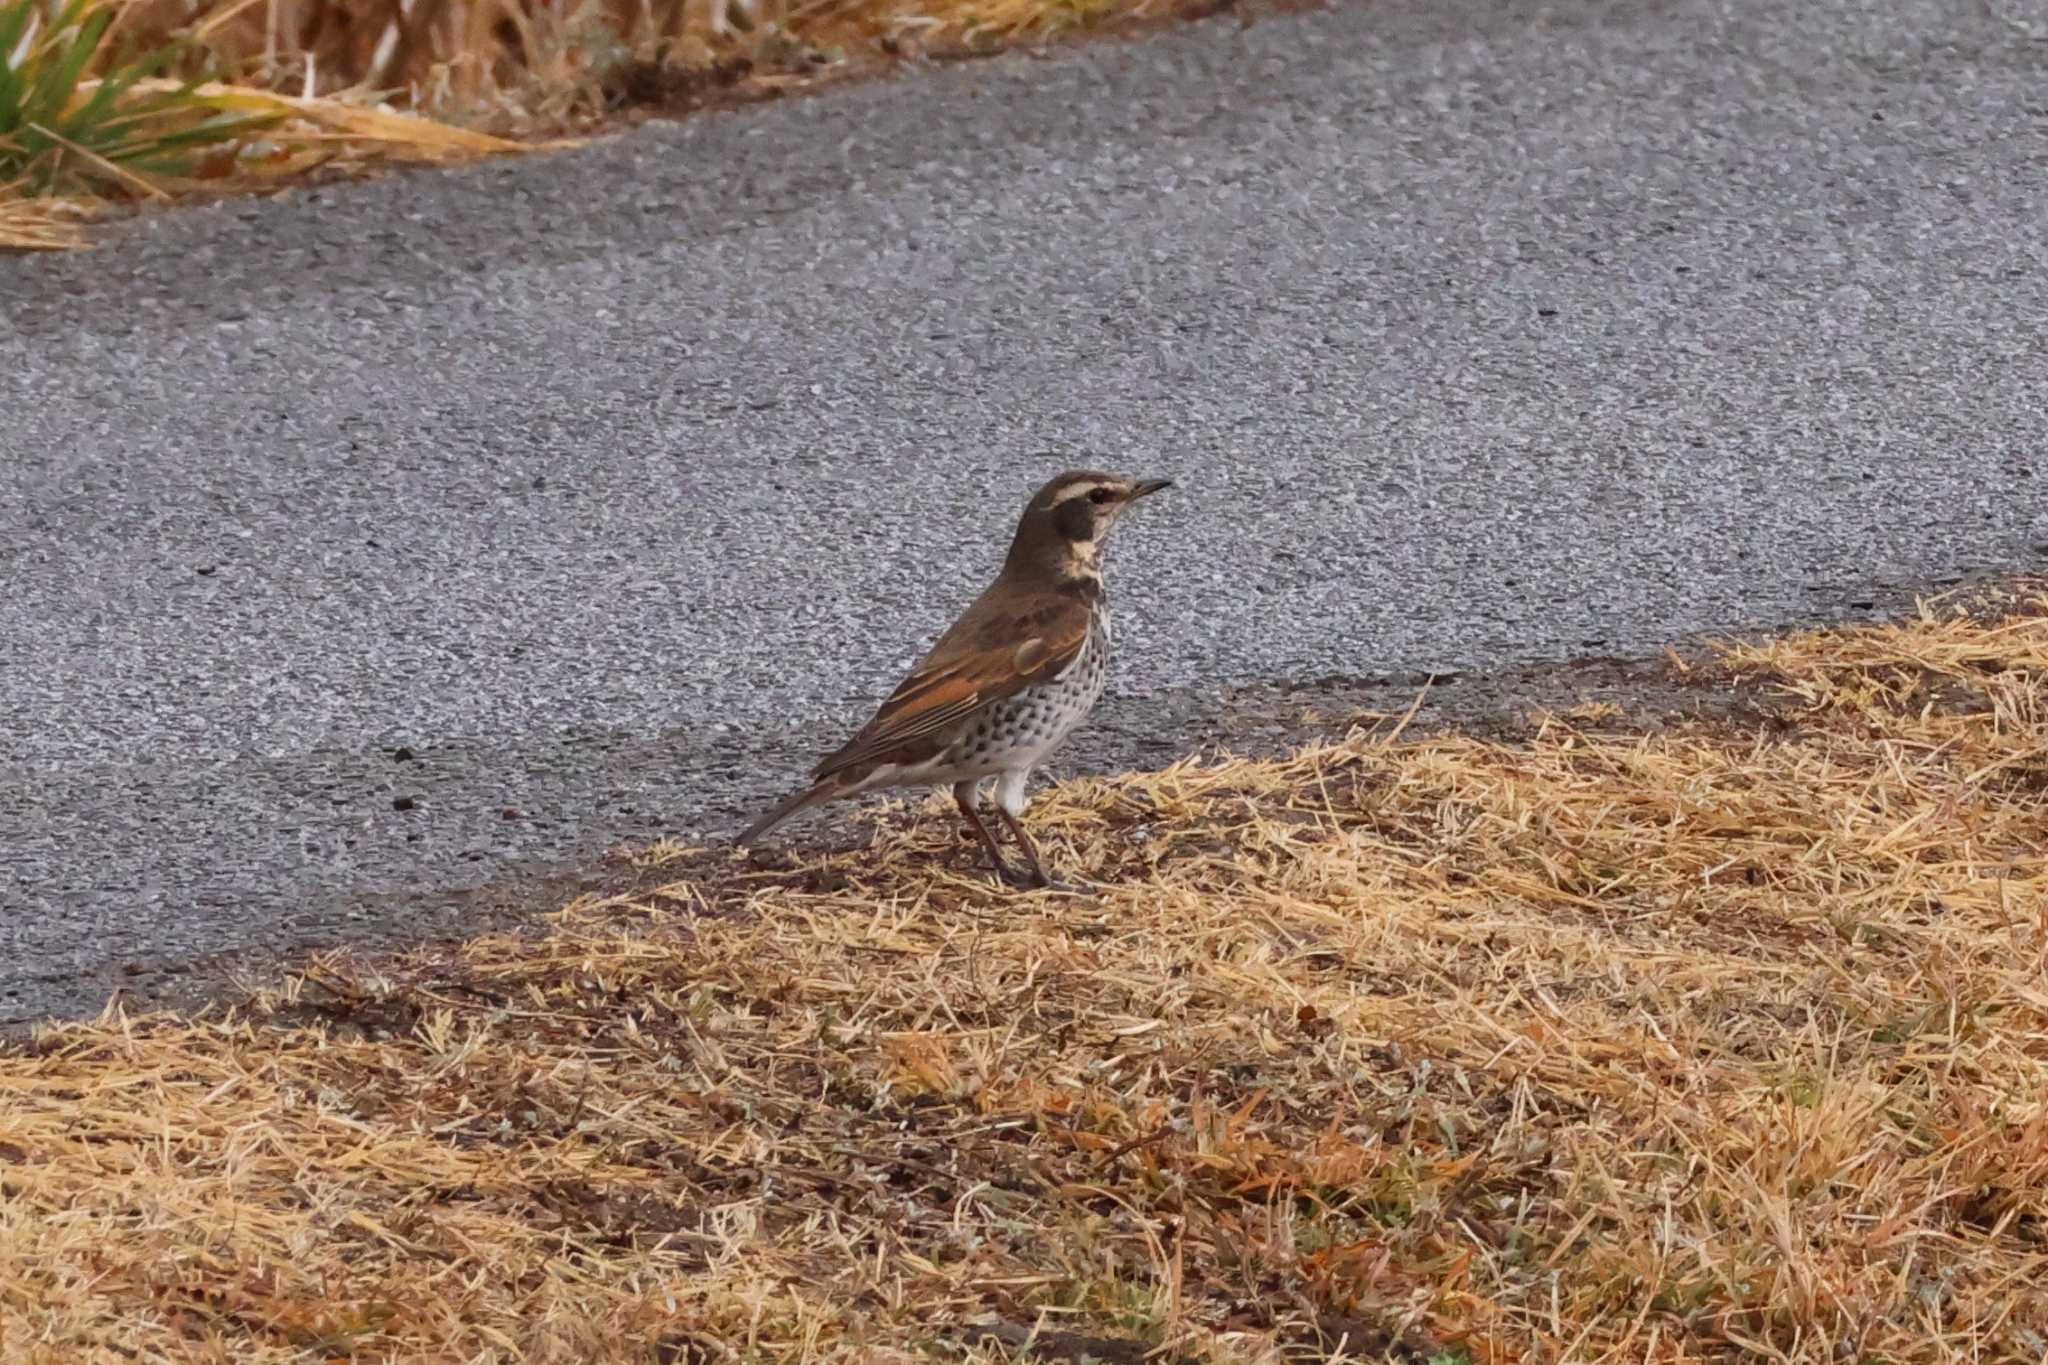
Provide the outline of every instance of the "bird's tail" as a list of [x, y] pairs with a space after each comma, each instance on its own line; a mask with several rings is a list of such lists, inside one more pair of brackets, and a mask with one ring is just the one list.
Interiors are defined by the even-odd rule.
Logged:
[[741, 847], [750, 846], [773, 829], [803, 810], [839, 795], [841, 791], [840, 784], [828, 780], [816, 783], [788, 797], [755, 821], [736, 837], [735, 844]]

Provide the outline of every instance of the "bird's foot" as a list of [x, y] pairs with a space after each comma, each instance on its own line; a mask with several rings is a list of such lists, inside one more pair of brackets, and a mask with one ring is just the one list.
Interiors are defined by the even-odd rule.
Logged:
[[996, 868], [996, 875], [1001, 882], [1014, 889], [1028, 891], [1042, 890], [1070, 894], [1086, 891], [1086, 886], [1050, 875], [1039, 867], [1015, 867], [1006, 862]]
[[1005, 861], [994, 865], [992, 871], [998, 883], [1009, 888], [1019, 890], [1034, 890], [1040, 888], [1040, 882], [1028, 868], [1018, 868]]

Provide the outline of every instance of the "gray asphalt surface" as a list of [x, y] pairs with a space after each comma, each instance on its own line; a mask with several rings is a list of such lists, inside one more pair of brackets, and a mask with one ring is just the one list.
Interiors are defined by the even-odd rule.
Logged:
[[1118, 534], [1121, 657], [1101, 733], [1069, 766], [1172, 752], [1215, 717], [1221, 688], [1653, 650], [1675, 637], [1836, 617], [1962, 573], [2048, 563], [2048, 15], [2013, 0], [1374, 1], [914, 73], [817, 97], [648, 127], [584, 151], [155, 216], [121, 227], [94, 253], [0, 264], [0, 1015], [94, 1007], [112, 982], [154, 987], [208, 954], [465, 928], [476, 903], [451, 894], [656, 834], [729, 830], [859, 720], [993, 568], [1023, 496], [1057, 467], [1092, 463], [1180, 482]]

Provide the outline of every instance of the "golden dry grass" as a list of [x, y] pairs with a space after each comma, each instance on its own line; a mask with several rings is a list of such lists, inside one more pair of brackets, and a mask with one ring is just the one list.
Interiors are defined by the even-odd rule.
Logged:
[[[299, 180], [315, 169], [354, 173], [389, 161], [447, 161], [563, 144], [564, 134], [592, 129], [636, 105], [680, 111], [715, 101], [757, 99], [899, 58], [974, 55], [1118, 22], [1159, 20], [1213, 9], [1225, 0], [759, 0], [758, 24], [734, 29], [725, 0], [105, 0], [120, 11], [100, 63], [116, 62], [125, 50], [185, 44], [182, 75], [220, 77], [201, 103], [226, 112], [276, 114], [278, 124], [212, 158], [193, 180], [110, 185], [107, 192], [139, 199], [260, 191]], [[76, 224], [105, 214], [108, 201], [79, 196], [59, 209], [0, 185], [0, 249], [55, 249], [86, 244]]]
[[567, 907], [538, 938], [494, 937], [380, 966], [327, 960], [229, 1018], [109, 1017], [52, 1028], [0, 1068], [0, 1314], [7, 1360], [906, 1360], [1040, 1358], [1263, 1360], [2039, 1361], [2048, 1332], [2048, 596], [1984, 619], [1951, 614], [1731, 648], [1693, 679], [1777, 699], [1763, 724], [1637, 729], [1606, 711], [1551, 717], [1521, 742], [1363, 731], [1274, 763], [1226, 759], [1060, 788], [1032, 817], [1059, 861], [1103, 883], [1097, 894], [1024, 896], [992, 889], [938, 806], [880, 827], [869, 847], [778, 869], [670, 847], [645, 853], [636, 890]]
[[123, 0], [125, 30], [147, 41], [189, 38], [223, 71], [250, 85], [303, 96], [377, 90], [405, 107], [495, 130], [548, 128], [603, 113], [623, 95], [654, 86], [675, 98], [734, 81], [750, 71], [788, 79], [888, 55], [977, 53], [1121, 20], [1166, 17], [1189, 10], [1198, 0], [760, 0], [750, 28], [746, 11], [721, 0]]
[[86, 210], [71, 202], [57, 199], [23, 197], [10, 186], [0, 186], [0, 249], [27, 250], [60, 250], [82, 245], [84, 241], [81, 223], [88, 215]]
[[[354, 173], [384, 163], [437, 164], [563, 146], [563, 142], [519, 142], [400, 111], [333, 97], [307, 98], [212, 82], [194, 91], [193, 104], [224, 115], [254, 115], [271, 121], [255, 142], [229, 145], [202, 158], [189, 178], [128, 174], [109, 189], [124, 190], [131, 199], [165, 201], [198, 193], [226, 193], [279, 188], [320, 169]], [[61, 198], [32, 195], [19, 185], [0, 185], [0, 249], [28, 251], [69, 249], [89, 245], [83, 226], [104, 216], [113, 205], [107, 198], [86, 192]], [[167, 79], [139, 82], [139, 92], [173, 88]], [[87, 81], [80, 88], [80, 98], [89, 98], [96, 83]]]

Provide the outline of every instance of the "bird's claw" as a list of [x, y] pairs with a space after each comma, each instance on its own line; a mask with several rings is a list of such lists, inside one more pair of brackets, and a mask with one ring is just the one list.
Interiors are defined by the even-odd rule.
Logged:
[[1086, 889], [1080, 885], [1050, 875], [1038, 868], [1018, 868], [1005, 863], [996, 868], [996, 875], [1001, 882], [1011, 888], [1024, 891], [1044, 890], [1059, 893], [1078, 893]]

